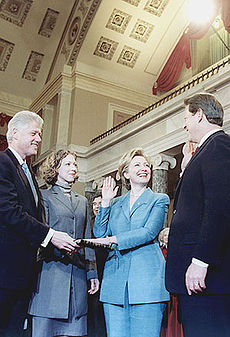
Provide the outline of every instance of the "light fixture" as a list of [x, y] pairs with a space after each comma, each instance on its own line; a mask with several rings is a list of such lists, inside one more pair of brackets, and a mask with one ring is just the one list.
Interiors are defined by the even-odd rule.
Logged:
[[200, 24], [204, 23], [209, 22], [214, 14], [215, 9], [214, 2], [213, 0], [190, 0], [188, 1], [187, 10], [187, 16], [190, 22], [194, 22]]

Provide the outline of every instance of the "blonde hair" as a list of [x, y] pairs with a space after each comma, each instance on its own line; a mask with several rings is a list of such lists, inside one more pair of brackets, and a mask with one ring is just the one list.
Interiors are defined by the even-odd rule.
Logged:
[[150, 159], [144, 152], [142, 148], [135, 148], [125, 153], [122, 157], [119, 162], [118, 171], [119, 174], [127, 189], [130, 189], [130, 184], [129, 180], [125, 178], [124, 173], [127, 172], [128, 167], [133, 158], [137, 156], [140, 156], [145, 158], [149, 165], [151, 165], [150, 160]]

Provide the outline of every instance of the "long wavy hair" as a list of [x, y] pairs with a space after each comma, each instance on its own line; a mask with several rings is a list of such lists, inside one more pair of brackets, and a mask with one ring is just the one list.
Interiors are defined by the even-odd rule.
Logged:
[[[72, 155], [77, 161], [77, 157], [76, 153], [68, 150], [58, 150], [58, 151], [51, 153], [46, 159], [44, 163], [41, 168], [41, 174], [46, 183], [50, 185], [55, 185], [56, 181], [57, 183], [58, 174], [57, 170], [61, 165], [62, 160], [68, 155]], [[76, 176], [75, 181], [79, 178]]]

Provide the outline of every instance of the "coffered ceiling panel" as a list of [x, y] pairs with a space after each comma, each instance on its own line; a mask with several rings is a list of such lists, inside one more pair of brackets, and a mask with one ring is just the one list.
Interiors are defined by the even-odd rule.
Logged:
[[152, 86], [185, 28], [187, 24], [185, 12], [186, 0], [42, 0], [0, 0], [0, 91], [6, 92], [32, 99], [37, 95], [47, 81], [52, 79], [61, 72], [65, 64], [74, 67], [77, 71], [93, 78], [107, 81], [123, 88], [129, 88], [143, 94], [151, 95]]

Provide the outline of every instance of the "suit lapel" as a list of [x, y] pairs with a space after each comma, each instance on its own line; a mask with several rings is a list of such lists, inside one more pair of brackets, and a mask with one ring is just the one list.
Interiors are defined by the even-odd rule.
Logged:
[[[33, 193], [30, 186], [29, 182], [20, 164], [17, 159], [11, 151], [11, 150], [7, 148], [5, 151], [12, 161], [16, 167], [17, 173], [19, 177], [20, 177], [22, 182], [25, 186], [27, 189], [30, 196], [29, 200], [30, 199], [34, 207], [36, 208], [36, 204], [34, 198]], [[35, 181], [36, 190], [37, 192], [38, 188], [37, 181], [36, 183]], [[35, 180], [33, 173], [31, 173], [32, 177], [34, 182]]]
[[78, 206], [79, 202], [78, 194], [73, 192], [71, 192], [72, 203], [73, 211], [75, 211]]
[[122, 198], [121, 203], [121, 208], [124, 214], [128, 221], [129, 220], [130, 220], [129, 202], [129, 199], [130, 191]]
[[132, 216], [135, 211], [144, 204], [146, 204], [148, 199], [148, 194], [150, 189], [148, 187], [135, 202], [132, 207], [130, 211], [130, 216]]
[[223, 131], [219, 131], [209, 136], [205, 141], [197, 150], [192, 157], [185, 168], [183, 173], [177, 185], [175, 193], [174, 206], [175, 207], [177, 200], [179, 194], [180, 188], [181, 185], [183, 180], [184, 174], [189, 168], [194, 161], [199, 157], [205, 147], [216, 137], [223, 134], [225, 132]]
[[59, 187], [54, 185], [51, 189], [53, 194], [56, 199], [60, 202], [72, 212], [73, 212], [73, 207], [72, 207], [70, 198], [66, 197]]

